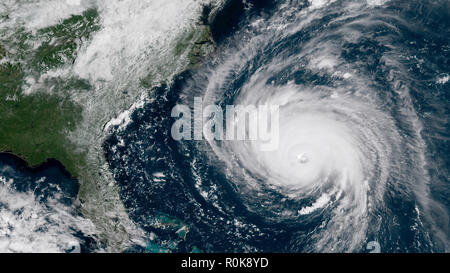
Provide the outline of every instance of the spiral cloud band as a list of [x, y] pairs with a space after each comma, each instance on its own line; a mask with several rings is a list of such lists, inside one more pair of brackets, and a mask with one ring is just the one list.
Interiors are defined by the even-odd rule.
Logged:
[[[366, 252], [371, 249], [383, 252], [448, 251], [448, 213], [445, 207], [445, 194], [436, 195], [436, 189], [445, 193], [445, 162], [438, 139], [446, 139], [446, 123], [436, 113], [447, 113], [444, 94], [446, 61], [437, 57], [449, 52], [442, 19], [435, 24], [432, 17], [420, 18], [410, 14], [430, 12], [436, 3], [428, 5], [422, 1], [345, 1], [299, 1], [248, 2], [232, 34], [220, 41], [218, 53], [203, 65], [177, 78], [173, 84], [156, 89], [154, 99], [135, 118], [127, 130], [120, 131], [106, 143], [110, 166], [121, 186], [126, 203], [134, 210], [148, 213], [134, 219], [161, 238], [167, 238], [165, 231], [159, 232], [148, 220], [162, 212], [184, 219], [191, 229], [187, 240], [179, 244], [186, 249], [197, 246], [206, 251], [331, 252]], [[227, 108], [238, 105], [259, 108], [277, 105], [277, 123], [274, 128], [278, 135], [276, 149], [263, 149], [266, 139], [249, 137], [256, 124], [249, 119], [244, 128], [246, 138], [226, 138], [235, 135], [234, 126], [243, 120], [227, 114]], [[202, 111], [193, 114], [196, 102], [201, 102]], [[137, 176], [127, 170], [142, 170]], [[175, 105], [187, 105], [184, 110]], [[263, 115], [268, 122], [271, 115]], [[187, 133], [173, 137], [173, 133]]]

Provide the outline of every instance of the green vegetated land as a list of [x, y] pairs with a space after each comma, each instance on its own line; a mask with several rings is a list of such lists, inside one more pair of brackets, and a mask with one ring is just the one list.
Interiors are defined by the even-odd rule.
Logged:
[[66, 131], [74, 129], [77, 119], [80, 118], [81, 112], [80, 108], [68, 101], [58, 97], [39, 93], [26, 96], [22, 96], [20, 89], [22, 81], [23, 72], [20, 65], [14, 65], [7, 63], [0, 66], [0, 151], [9, 151], [24, 158], [31, 165], [36, 165], [45, 161], [49, 158], [57, 158], [71, 173], [75, 172], [75, 166], [78, 160], [71, 153], [65, 138]]
[[[43, 83], [42, 89], [27, 95], [23, 95], [22, 90], [26, 78], [38, 79], [40, 74], [44, 73], [50, 69], [75, 61], [77, 49], [82, 41], [89, 38], [91, 33], [100, 28], [97, 22], [98, 15], [96, 10], [89, 10], [80, 15], [69, 18], [57, 25], [42, 29], [33, 34], [21, 29], [15, 30], [11, 37], [0, 38], [0, 152], [10, 152], [21, 157], [33, 166], [43, 163], [48, 159], [53, 158], [61, 162], [72, 175], [77, 176], [79, 168], [85, 164], [83, 152], [70, 144], [67, 138], [67, 133], [74, 130], [78, 121], [81, 120], [82, 108], [69, 99], [68, 92], [74, 89], [88, 89], [88, 83], [78, 79], [66, 79], [50, 78]], [[33, 49], [29, 42], [35, 40], [43, 41], [37, 49]]]

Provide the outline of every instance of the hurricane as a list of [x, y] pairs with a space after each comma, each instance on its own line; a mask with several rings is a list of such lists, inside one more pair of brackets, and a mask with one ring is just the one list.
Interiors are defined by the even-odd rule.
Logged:
[[[445, 79], [449, 72], [449, 2], [445, 1], [290, 1], [230, 1], [221, 12], [231, 20], [213, 25], [213, 34], [220, 48], [213, 58], [200, 67], [181, 74], [172, 83], [158, 87], [151, 94], [153, 100], [132, 115], [132, 122], [125, 128], [117, 128], [104, 145], [110, 167], [121, 188], [121, 195], [132, 219], [154, 235], [154, 240], [174, 251], [190, 251], [193, 247], [210, 252], [370, 252], [370, 245], [377, 244], [383, 252], [435, 252], [448, 251], [448, 172], [447, 168], [448, 134], [448, 84]], [[259, 140], [218, 140], [174, 141], [169, 134], [173, 120], [170, 116], [170, 109], [179, 104], [193, 106], [194, 97], [201, 97], [204, 105], [220, 105], [224, 110], [227, 105], [279, 105], [279, 144], [276, 150], [264, 151]], [[155, 215], [170, 215], [179, 219], [190, 228], [183, 240], [153, 224]], [[179, 242], [174, 246], [167, 245], [169, 241]]]

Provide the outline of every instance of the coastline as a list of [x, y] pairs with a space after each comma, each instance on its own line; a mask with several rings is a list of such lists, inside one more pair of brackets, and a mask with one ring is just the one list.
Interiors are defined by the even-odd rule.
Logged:
[[[56, 167], [69, 178], [76, 179], [79, 187], [76, 199], [80, 202], [84, 217], [93, 221], [97, 228], [100, 240], [106, 244], [106, 251], [123, 251], [129, 242], [140, 238], [142, 234], [129, 218], [121, 201], [118, 185], [114, 185], [114, 179], [108, 171], [102, 148], [97, 155], [76, 147], [80, 145], [74, 145], [68, 135], [73, 133], [81, 117], [78, 113], [79, 109], [75, 106], [77, 114], [71, 116], [73, 109], [55, 104], [50, 107], [50, 111], [55, 108], [62, 113], [57, 116], [66, 118], [63, 123], [68, 121], [68, 129], [53, 131], [51, 120], [53, 113], [44, 112], [31, 118], [31, 126], [28, 122], [22, 130], [31, 130], [32, 135], [24, 134], [31, 140], [21, 147], [9, 147], [5, 138], [0, 155], [12, 158], [19, 167], [31, 172], [38, 172], [52, 167]], [[193, 34], [186, 33], [180, 37], [175, 48], [183, 50], [174, 55], [186, 56], [186, 62], [177, 74], [166, 80], [171, 81], [179, 75], [196, 68], [216, 50], [216, 45], [212, 35], [211, 28], [224, 6], [231, 1], [216, 1], [211, 4], [207, 21], [200, 17], [191, 32]], [[26, 80], [24, 68], [18, 67], [17, 82], [13, 82], [15, 93], [20, 94], [21, 82]], [[47, 143], [44, 137], [49, 133], [62, 141]], [[150, 91], [158, 86], [151, 82], [148, 86], [142, 85]], [[31, 158], [24, 153], [29, 145], [31, 155], [37, 158]], [[41, 123], [35, 128], [35, 120]], [[52, 155], [62, 155], [61, 159]], [[40, 133], [39, 129], [48, 128]], [[44, 139], [45, 147], [40, 144]], [[96, 150], [98, 148], [92, 147], [88, 149]], [[203, 15], [208, 8], [204, 7]], [[98, 146], [96, 142], [91, 145]], [[10, 141], [15, 141], [13, 136]], [[45, 151], [40, 152], [43, 147]], [[53, 97], [60, 97], [60, 94]]]
[[7, 152], [0, 152], [0, 159], [5, 158], [10, 161], [14, 162], [15, 165], [23, 170], [33, 173], [38, 173], [46, 169], [51, 167], [55, 167], [65, 176], [70, 179], [74, 179], [78, 180], [78, 177], [71, 174], [62, 163], [58, 160], [54, 158], [49, 158], [44, 162], [40, 163], [36, 165], [30, 165], [27, 160], [22, 157], [11, 152], [5, 151]]

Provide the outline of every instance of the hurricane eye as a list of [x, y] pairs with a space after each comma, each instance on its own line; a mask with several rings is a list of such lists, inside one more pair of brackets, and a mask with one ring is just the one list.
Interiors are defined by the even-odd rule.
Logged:
[[308, 163], [309, 159], [308, 155], [304, 153], [301, 153], [297, 155], [297, 162], [300, 164], [304, 164]]

